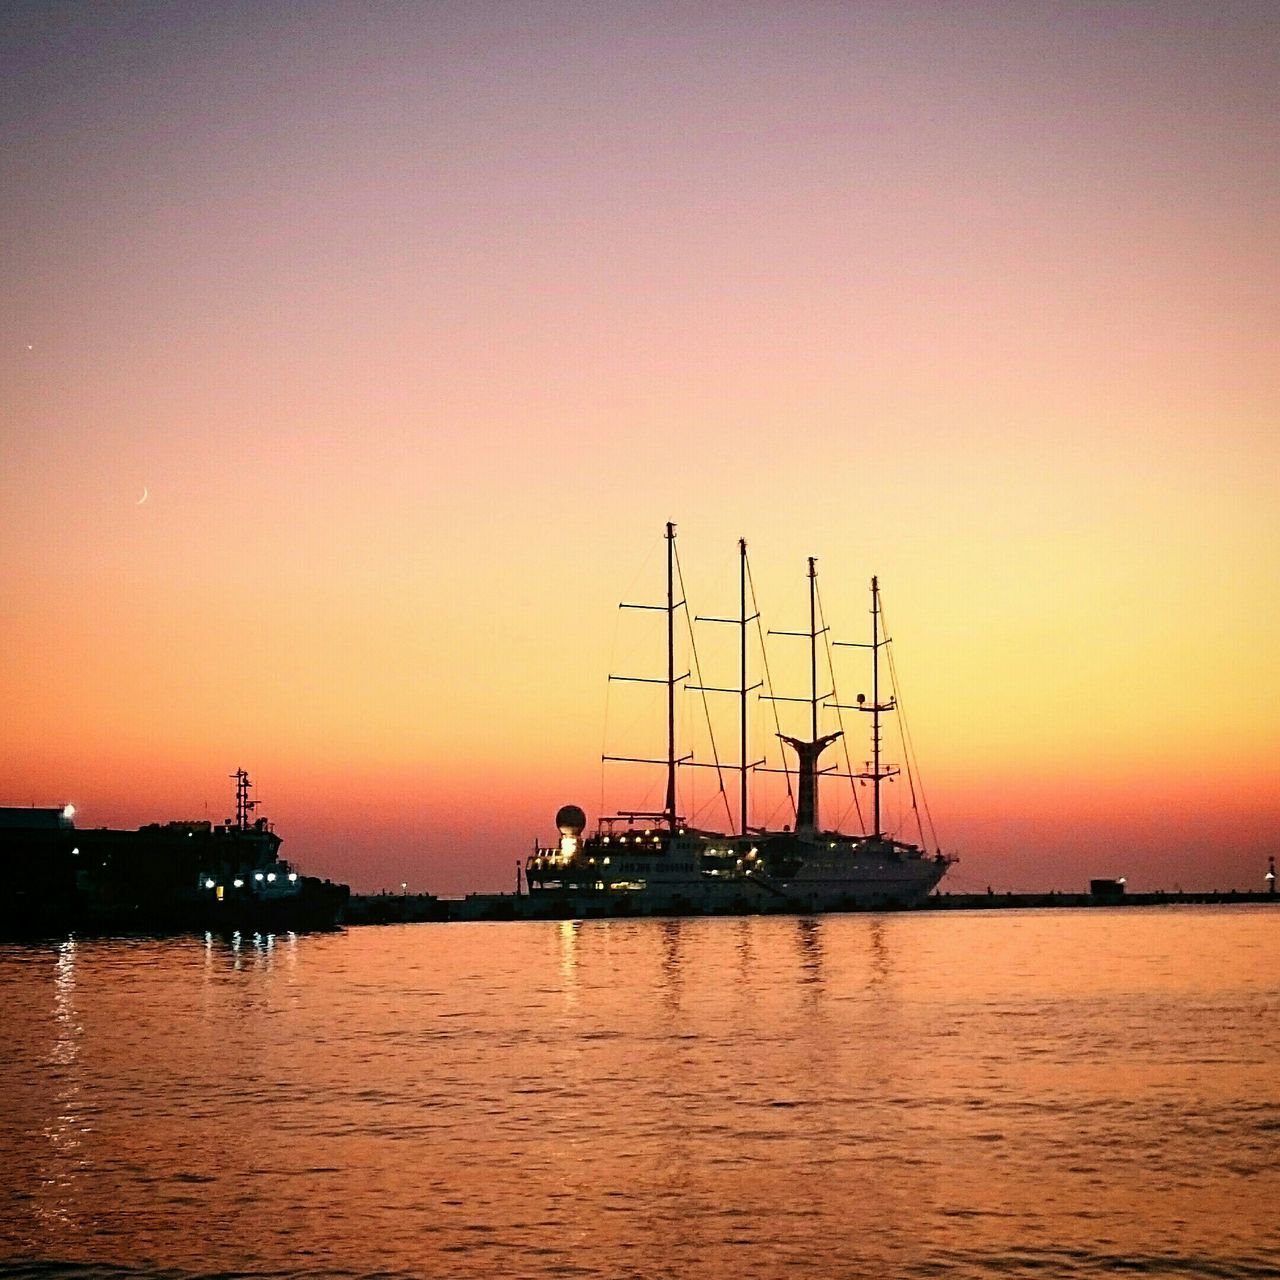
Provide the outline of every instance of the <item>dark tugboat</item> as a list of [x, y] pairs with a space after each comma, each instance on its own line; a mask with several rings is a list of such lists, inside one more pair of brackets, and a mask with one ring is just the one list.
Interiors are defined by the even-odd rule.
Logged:
[[236, 816], [216, 825], [206, 821], [175, 821], [127, 830], [75, 828], [75, 808], [0, 808], [0, 849], [9, 882], [0, 903], [0, 930], [9, 935], [76, 930], [93, 933], [133, 932], [244, 931], [271, 932], [334, 928], [349, 896], [349, 887], [301, 874], [278, 856], [282, 841], [265, 818], [255, 816], [248, 771], [236, 770]]

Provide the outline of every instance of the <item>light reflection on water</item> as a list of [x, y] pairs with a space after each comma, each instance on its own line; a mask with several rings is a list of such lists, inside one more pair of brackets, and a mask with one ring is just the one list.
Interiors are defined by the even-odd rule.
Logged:
[[58, 946], [53, 978], [53, 1022], [49, 1061], [51, 1104], [42, 1132], [45, 1140], [44, 1158], [39, 1162], [40, 1178], [33, 1211], [45, 1228], [53, 1232], [75, 1229], [74, 1181], [81, 1164], [82, 1134], [88, 1130], [81, 1109], [81, 1074], [77, 1065], [82, 1030], [75, 1005], [75, 978], [76, 942], [69, 939]]
[[1279, 1275], [1280, 911], [1263, 907], [381, 927], [323, 936], [257, 935], [0, 947], [5, 1056], [0, 1134], [0, 1261], [40, 1276], [63, 1262], [198, 1274], [289, 1272], [426, 1275], [889, 1276]]

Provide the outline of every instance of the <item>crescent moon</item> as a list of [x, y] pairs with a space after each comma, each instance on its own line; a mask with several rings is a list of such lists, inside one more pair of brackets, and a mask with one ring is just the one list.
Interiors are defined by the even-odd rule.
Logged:
[[135, 505], [141, 505], [147, 500], [148, 494], [148, 490], [146, 486], [144, 486], [144, 490], [142, 496]]

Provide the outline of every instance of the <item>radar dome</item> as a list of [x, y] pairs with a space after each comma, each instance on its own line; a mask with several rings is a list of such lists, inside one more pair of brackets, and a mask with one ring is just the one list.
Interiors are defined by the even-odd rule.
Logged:
[[586, 816], [584, 812], [579, 806], [571, 804], [561, 807], [558, 811], [556, 817], [556, 825], [561, 835], [580, 836], [586, 825]]

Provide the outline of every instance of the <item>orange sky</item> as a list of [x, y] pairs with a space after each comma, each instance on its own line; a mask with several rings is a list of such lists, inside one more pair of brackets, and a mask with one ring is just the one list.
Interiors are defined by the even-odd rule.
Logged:
[[[601, 752], [629, 725], [607, 671], [663, 660], [622, 600], [660, 598], [663, 521], [676, 520], [691, 600], [701, 614], [735, 609], [737, 537], [746, 536], [769, 626], [803, 626], [805, 556], [815, 554], [834, 634], [861, 639], [869, 575], [880, 574], [926, 789], [942, 844], [961, 853], [952, 887], [1079, 888], [1091, 874], [1128, 874], [1134, 887], [1258, 887], [1280, 818], [1280, 623], [1278, 141], [1272, 98], [1280, 29], [1269, 4], [1179, 4], [1049, 12], [1018, 5], [562, 6], [26, 7], [6, 19], [10, 62], [0, 112], [4, 306], [0, 310], [0, 801], [76, 802], [89, 826], [226, 813], [236, 766], [248, 767], [296, 862], [364, 889], [401, 883], [445, 893], [510, 884], [515, 860], [566, 800], [601, 808]], [[610, 771], [604, 803], [636, 804], [652, 780]], [[776, 677], [800, 680], [793, 641], [779, 641]]]

